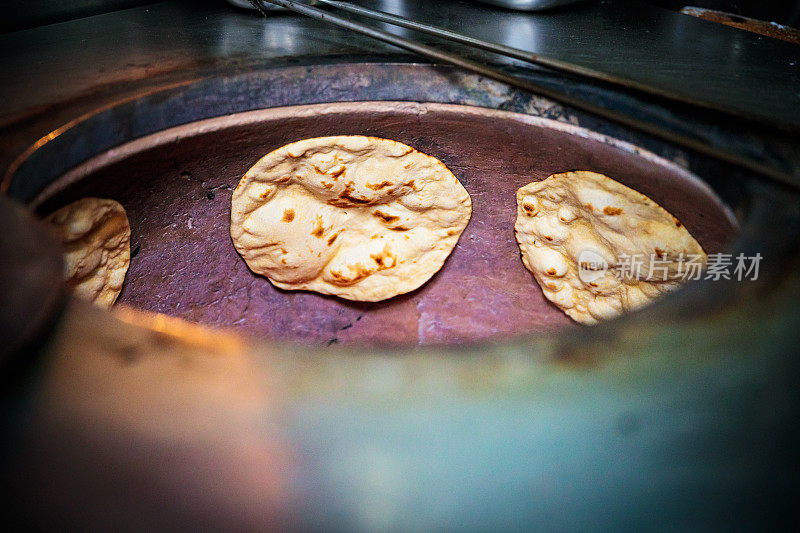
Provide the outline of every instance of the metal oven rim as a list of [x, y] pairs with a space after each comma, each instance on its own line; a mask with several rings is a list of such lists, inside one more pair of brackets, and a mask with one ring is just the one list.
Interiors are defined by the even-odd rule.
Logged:
[[[147, 130], [160, 132], [202, 120], [219, 120], [195, 114], [199, 108], [200, 113], [217, 117], [257, 111], [253, 109], [319, 104], [340, 100], [349, 81], [341, 75], [354, 74], [363, 86], [347, 94], [344, 101], [374, 100], [384, 101], [397, 99], [398, 90], [404, 91], [409, 101], [427, 100], [493, 109], [520, 112], [531, 116], [533, 120], [548, 120], [587, 135], [595, 135], [647, 157], [663, 158], [613, 135], [606, 135], [568, 123], [585, 121], [579, 114], [530, 95], [523, 96], [501, 84], [441, 67], [408, 63], [368, 63], [364, 64], [340, 64], [275, 68], [234, 76], [213, 77], [157, 89], [84, 115], [43, 137], [21, 156], [6, 175], [3, 185], [12, 195], [30, 200], [30, 183], [53, 158], [47, 156], [42, 163], [36, 160], [54, 146], [79, 139], [99, 123], [103, 135], [128, 120], [137, 125], [122, 132], [116, 130], [105, 143], [94, 144], [95, 153], [70, 153], [71, 147], [59, 155], [59, 161], [73, 166], [106, 150], [148, 135]], [[583, 328], [577, 333], [511, 339], [494, 343], [480, 343], [472, 348], [482, 352], [495, 348], [501, 352], [512, 347], [525, 347], [526, 351], [548, 353], [550, 358], [574, 352], [577, 346], [602, 347], [608, 339], [624, 336], [624, 332], [658, 324], [669, 329], [679, 328], [731, 301], [738, 293], [736, 287], [724, 283], [691, 285], [652, 307], [594, 328]], [[737, 214], [742, 224], [742, 235], [765, 232], [764, 209], [754, 209], [749, 202], [744, 212], [740, 205]], [[740, 238], [732, 245], [732, 253], [751, 253], [754, 242]], [[300, 84], [294, 94], [282, 93], [285, 89], [271, 91], [269, 87], [279, 83]], [[752, 179], [747, 183], [750, 189], [774, 196], [769, 186]], [[222, 99], [235, 102], [239, 107], [219, 109]], [[55, 170], [49, 169], [51, 179], [69, 170], [70, 166]], [[686, 156], [663, 147], [663, 151], [679, 159]], [[15, 185], [24, 179], [29, 189], [26, 193]], [[178, 109], [179, 113], [164, 117], [169, 107]], [[413, 88], [410, 99], [406, 88], [410, 82]], [[453, 349], [460, 353], [465, 347], [459, 346]]]

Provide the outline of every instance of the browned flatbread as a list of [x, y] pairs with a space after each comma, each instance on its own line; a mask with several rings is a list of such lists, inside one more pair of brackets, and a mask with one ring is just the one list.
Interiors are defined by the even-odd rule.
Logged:
[[293, 290], [304, 289], [360, 301], [378, 301], [417, 289], [436, 273], [455, 246], [471, 215], [471, 201], [467, 191], [443, 163], [404, 144], [391, 140], [359, 136], [338, 136], [309, 139], [289, 144], [266, 155], [247, 172], [232, 195], [231, 235], [236, 248], [253, 272], [266, 276], [276, 287]]
[[553, 175], [542, 181], [530, 183], [517, 191], [518, 212], [515, 228], [525, 266], [533, 273], [545, 296], [576, 321], [587, 324], [614, 317], [647, 304], [661, 295], [678, 287], [684, 280], [689, 269], [705, 265], [707, 257], [701, 246], [676, 218], [648, 197], [602, 174], [584, 171], [577, 171]]
[[46, 221], [52, 225], [57, 232], [64, 246], [65, 278], [75, 294], [102, 306], [109, 307], [115, 302], [121, 290], [130, 261], [130, 226], [124, 209], [118, 202], [109, 199], [85, 198], [61, 208], [47, 217]]

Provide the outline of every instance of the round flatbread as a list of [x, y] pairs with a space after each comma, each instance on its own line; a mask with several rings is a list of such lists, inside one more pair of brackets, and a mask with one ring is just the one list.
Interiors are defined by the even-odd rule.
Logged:
[[61, 208], [44, 219], [55, 229], [63, 244], [65, 266], [65, 278], [75, 294], [102, 306], [109, 307], [115, 302], [121, 290], [130, 261], [130, 226], [124, 209], [118, 202], [108, 199], [84, 198]]
[[640, 307], [675, 288], [700, 270], [708, 258], [700, 245], [676, 218], [648, 197], [602, 174], [584, 171], [576, 171], [553, 175], [542, 181], [530, 183], [517, 191], [517, 217], [515, 229], [524, 264], [533, 274], [546, 297], [577, 322], [592, 324]]
[[309, 290], [358, 301], [379, 301], [417, 289], [438, 271], [455, 246], [471, 215], [471, 200], [463, 186], [442, 162], [397, 141], [363, 136], [335, 136], [307, 139], [286, 145], [266, 155], [247, 171], [232, 195], [231, 234], [234, 245], [252, 271], [265, 276], [278, 288], [293, 290]]

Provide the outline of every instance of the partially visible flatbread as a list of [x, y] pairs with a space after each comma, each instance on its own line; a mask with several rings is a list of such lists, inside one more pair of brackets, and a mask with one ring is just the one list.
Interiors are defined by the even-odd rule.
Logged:
[[235, 247], [253, 272], [265, 276], [278, 288], [294, 290], [309, 290], [353, 300], [378, 301], [411, 291], [422, 285], [438, 271], [455, 246], [471, 215], [471, 200], [466, 190], [441, 161], [396, 141], [365, 136], [337, 136], [307, 139], [286, 145], [266, 155], [247, 171], [232, 195], [231, 236]]
[[118, 202], [109, 199], [83, 198], [56, 211], [47, 217], [46, 221], [52, 225], [63, 243], [65, 267], [65, 279], [76, 295], [105, 307], [110, 307], [116, 300], [121, 290], [130, 261], [130, 226], [124, 209]]
[[553, 175], [542, 181], [530, 183], [517, 191], [517, 217], [515, 229], [524, 264], [533, 274], [547, 298], [577, 322], [588, 324], [611, 318], [645, 305], [661, 295], [678, 287], [692, 270], [705, 265], [707, 257], [701, 246], [675, 217], [646, 196], [601, 174], [584, 171], [576, 171]]

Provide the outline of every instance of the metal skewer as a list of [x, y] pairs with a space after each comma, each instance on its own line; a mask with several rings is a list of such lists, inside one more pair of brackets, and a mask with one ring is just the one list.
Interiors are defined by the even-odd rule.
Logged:
[[[249, 0], [251, 4], [265, 16], [269, 16], [264, 8], [263, 2], [271, 3], [317, 20], [323, 21], [410, 51], [432, 60], [453, 65], [478, 74], [539, 95], [623, 125], [666, 141], [744, 168], [794, 188], [800, 187], [800, 178], [789, 173], [736, 153], [709, 144], [705, 141], [674, 132], [662, 127], [601, 106], [531, 80], [511, 75], [501, 70], [393, 34], [373, 27], [349, 20], [328, 12], [294, 0]], [[321, 0], [322, 2], [335, 7], [342, 2]], [[458, 36], [464, 44], [475, 44], [466, 42], [472, 39], [465, 36]], [[579, 73], [576, 67], [570, 66], [572, 73]]]
[[433, 25], [419, 22], [386, 12], [371, 9], [338, 0], [315, 0], [319, 3], [361, 16], [427, 34], [515, 59], [538, 65], [558, 71], [594, 79], [630, 88], [695, 105], [698, 104], [688, 99], [635, 81], [613, 76], [597, 70], [555, 59], [546, 57], [521, 49], [472, 37]]
[[568, 63], [555, 59], [540, 56], [524, 50], [475, 38], [436, 26], [419, 22], [389, 13], [371, 9], [336, 0], [317, 0], [318, 3], [331, 6], [341, 10], [383, 22], [428, 34], [516, 59], [543, 66], [557, 70], [610, 81], [616, 81], [611, 77], [601, 72]]

